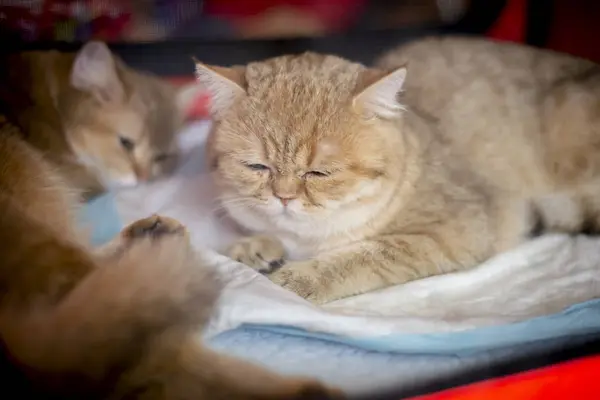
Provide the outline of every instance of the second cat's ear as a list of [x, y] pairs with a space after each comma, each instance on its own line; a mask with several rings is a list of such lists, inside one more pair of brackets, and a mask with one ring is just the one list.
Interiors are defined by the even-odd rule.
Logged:
[[408, 70], [404, 66], [388, 72], [371, 69], [365, 70], [361, 75], [357, 90], [352, 102], [353, 107], [359, 112], [368, 117], [393, 118], [398, 117], [404, 108], [398, 99], [398, 95], [402, 90]]
[[246, 94], [245, 66], [226, 67], [210, 66], [199, 62], [195, 60], [196, 62], [196, 77], [199, 85], [205, 89], [210, 96], [210, 107], [211, 115], [217, 119], [221, 117], [223, 113], [233, 105], [235, 101]]
[[83, 46], [76, 56], [71, 71], [70, 78], [70, 82], [73, 87], [91, 94], [103, 103], [119, 103], [125, 100], [125, 91], [122, 82], [119, 77], [116, 64], [112, 54], [107, 46], [103, 42], [92, 41]]

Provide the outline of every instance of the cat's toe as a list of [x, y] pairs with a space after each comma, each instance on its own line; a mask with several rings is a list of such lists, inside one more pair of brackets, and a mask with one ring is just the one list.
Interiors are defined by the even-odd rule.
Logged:
[[326, 287], [320, 284], [318, 277], [314, 274], [303, 271], [302, 268], [294, 268], [294, 264], [289, 265], [284, 268], [274, 272], [268, 275], [269, 279], [274, 283], [282, 287], [295, 293], [299, 296], [315, 304], [322, 304], [331, 301], [330, 295]]
[[152, 216], [136, 221], [125, 228], [122, 232], [123, 236], [128, 239], [135, 239], [148, 237], [153, 238], [157, 238], [168, 235], [186, 235], [186, 228], [177, 220], [167, 217], [156, 215], [152, 215]]
[[237, 261], [247, 265], [260, 272], [266, 274], [272, 273], [282, 267], [285, 263], [285, 250], [281, 242], [273, 237], [260, 235], [243, 238], [230, 247], [228, 251], [229, 257]]

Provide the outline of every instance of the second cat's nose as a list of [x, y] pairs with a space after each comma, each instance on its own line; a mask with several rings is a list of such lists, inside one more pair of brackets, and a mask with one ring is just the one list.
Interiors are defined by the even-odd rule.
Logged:
[[140, 167], [136, 168], [136, 175], [139, 181], [144, 182], [142, 181], [147, 181], [150, 179], [151, 173], [150, 169], [148, 168], [143, 168]]

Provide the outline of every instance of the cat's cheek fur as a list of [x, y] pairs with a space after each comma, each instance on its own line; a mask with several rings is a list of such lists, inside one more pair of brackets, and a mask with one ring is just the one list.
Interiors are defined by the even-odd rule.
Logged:
[[222, 194], [232, 198], [239, 197], [260, 197], [265, 189], [268, 177], [267, 174], [251, 171], [241, 163], [222, 157], [212, 175], [214, 181]]
[[256, 208], [246, 207], [228, 204], [224, 202], [224, 207], [231, 218], [239, 224], [243, 228], [252, 232], [266, 231], [270, 231], [272, 228], [269, 223], [268, 219], [265, 218], [264, 212], [258, 212]]
[[383, 189], [381, 180], [362, 180], [355, 184], [349, 192], [338, 200], [325, 200], [324, 205], [325, 209], [332, 211], [337, 210], [346, 205], [350, 205], [362, 201], [366, 201], [379, 193]]

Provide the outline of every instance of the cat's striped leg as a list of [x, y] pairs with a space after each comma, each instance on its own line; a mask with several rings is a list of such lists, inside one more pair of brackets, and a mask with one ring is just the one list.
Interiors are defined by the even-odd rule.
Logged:
[[439, 236], [422, 234], [406, 235], [399, 234], [381, 237], [357, 243], [333, 252], [322, 254], [315, 259], [290, 263], [268, 275], [273, 282], [314, 303], [321, 304], [347, 297], [407, 282], [413, 280], [474, 267], [490, 255], [489, 247], [477, 245], [473, 246], [474, 242], [467, 239], [461, 246], [442, 241]]

